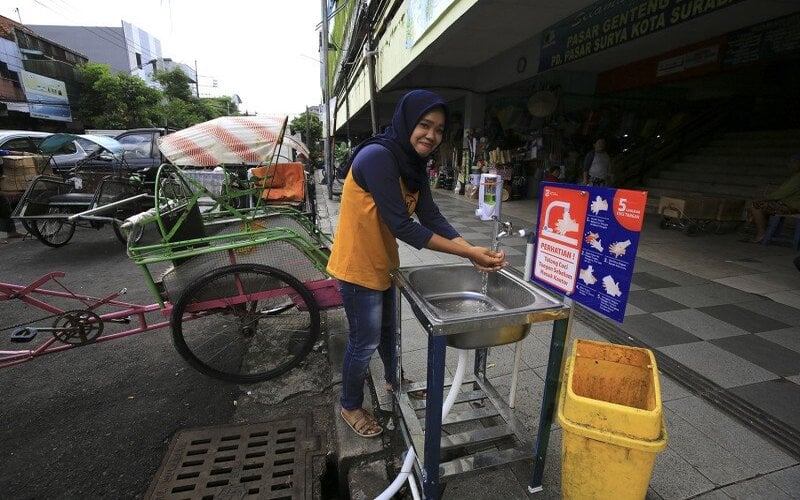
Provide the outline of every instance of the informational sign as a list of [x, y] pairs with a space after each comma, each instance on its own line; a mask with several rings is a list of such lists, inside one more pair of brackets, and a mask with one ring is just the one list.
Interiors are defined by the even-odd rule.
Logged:
[[644, 215], [647, 193], [642, 191], [548, 183], [543, 183], [540, 196], [536, 249], [534, 256], [532, 279], [538, 283], [619, 322], [623, 322]]
[[743, 0], [649, 0], [621, 0], [611, 1], [601, 0], [590, 5], [543, 31], [541, 41], [539, 67], [540, 72], [605, 50], [735, 4]]
[[64, 82], [41, 75], [29, 72], [21, 71], [23, 87], [30, 107], [30, 117], [60, 121], [71, 122], [72, 120], [66, 88]]
[[769, 61], [774, 59], [795, 56], [800, 52], [800, 13], [790, 15], [762, 23], [728, 34], [728, 41], [723, 59], [723, 67], [729, 67], [744, 64]]

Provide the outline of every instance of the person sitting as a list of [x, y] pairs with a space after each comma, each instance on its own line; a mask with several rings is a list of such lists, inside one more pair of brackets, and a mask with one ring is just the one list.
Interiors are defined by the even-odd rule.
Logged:
[[545, 182], [561, 182], [559, 177], [561, 173], [561, 167], [557, 165], [552, 165], [549, 169], [547, 174], [545, 178]]
[[792, 175], [776, 189], [761, 199], [752, 201], [751, 212], [756, 229], [756, 233], [750, 242], [757, 243], [763, 241], [769, 216], [776, 215], [787, 215], [800, 213], [800, 153], [795, 153], [790, 157], [788, 165]]

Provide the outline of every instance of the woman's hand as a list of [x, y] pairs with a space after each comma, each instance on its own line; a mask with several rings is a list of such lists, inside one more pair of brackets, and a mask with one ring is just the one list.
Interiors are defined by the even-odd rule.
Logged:
[[508, 264], [505, 260], [505, 255], [503, 251], [494, 252], [487, 248], [483, 247], [471, 247], [469, 258], [477, 270], [491, 272], [500, 270]]

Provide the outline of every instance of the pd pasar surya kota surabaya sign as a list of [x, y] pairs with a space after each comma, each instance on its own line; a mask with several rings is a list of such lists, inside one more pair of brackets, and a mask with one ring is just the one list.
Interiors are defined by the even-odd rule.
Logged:
[[595, 3], [543, 31], [540, 49], [539, 72], [550, 69], [628, 42], [651, 33], [656, 32], [730, 6], [743, 0], [621, 0], [607, 1], [603, 0]]

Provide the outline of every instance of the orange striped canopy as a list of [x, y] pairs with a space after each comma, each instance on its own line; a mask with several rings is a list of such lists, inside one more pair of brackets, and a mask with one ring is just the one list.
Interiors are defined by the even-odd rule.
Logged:
[[258, 116], [234, 116], [222, 117], [198, 124], [160, 138], [159, 149], [172, 164], [179, 166], [212, 166], [236, 164], [257, 165], [271, 163], [273, 156], [282, 142], [287, 121], [287, 116]]

